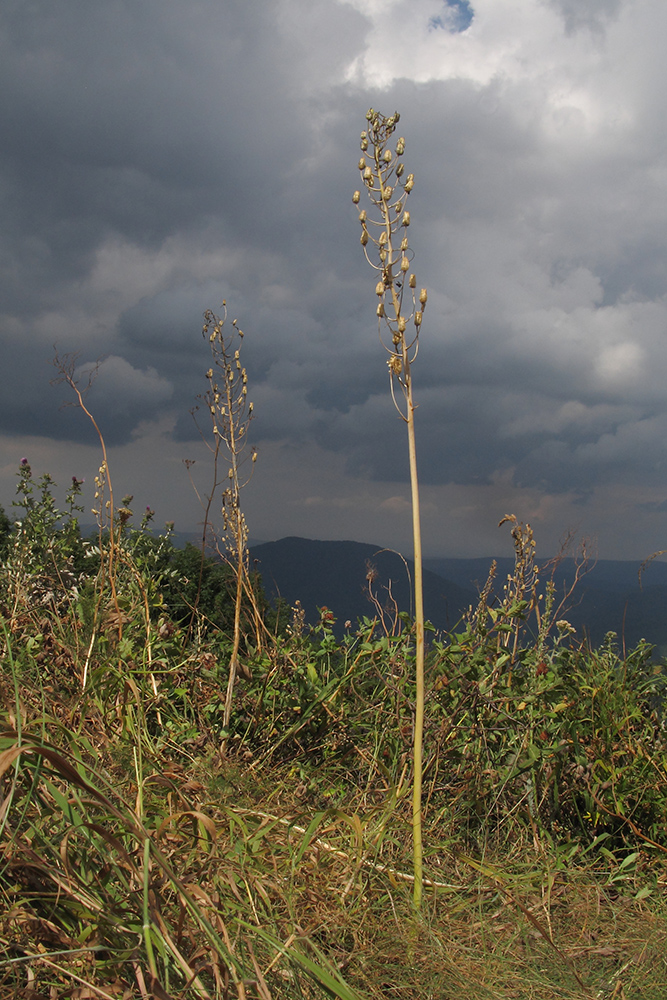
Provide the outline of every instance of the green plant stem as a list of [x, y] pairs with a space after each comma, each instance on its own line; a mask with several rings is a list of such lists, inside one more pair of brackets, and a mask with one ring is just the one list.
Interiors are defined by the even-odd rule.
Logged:
[[423, 884], [422, 836], [422, 790], [423, 750], [424, 696], [424, 654], [425, 638], [424, 623], [421, 527], [414, 419], [414, 410], [411, 380], [408, 379], [408, 405], [407, 420], [412, 507], [415, 615], [415, 671], [416, 691], [413, 759], [414, 772], [413, 783], [413, 859], [414, 871], [413, 908], [417, 913], [421, 907]]
[[[408, 439], [413, 538], [415, 636], [415, 677], [416, 691], [413, 748], [413, 807], [412, 811], [414, 884], [413, 891], [413, 909], [416, 914], [421, 908], [423, 889], [422, 798], [423, 760], [425, 627], [424, 629], [422, 542], [415, 426], [415, 406], [413, 398], [410, 351], [406, 338], [402, 336], [400, 344], [402, 363], [402, 386], [406, 406], [405, 413], [401, 414], [406, 423]], [[387, 262], [384, 270], [385, 278], [391, 292], [393, 309], [397, 320], [402, 314], [402, 302], [397, 290], [393, 267], [394, 252], [392, 243], [393, 229], [387, 200], [382, 199], [382, 209], [385, 223]], [[378, 147], [374, 150], [377, 174], [382, 189], [384, 184]]]

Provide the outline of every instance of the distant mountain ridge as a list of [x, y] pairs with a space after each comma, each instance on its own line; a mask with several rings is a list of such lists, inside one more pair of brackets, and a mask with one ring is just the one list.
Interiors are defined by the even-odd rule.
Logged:
[[[340, 632], [346, 620], [356, 624], [357, 619], [366, 616], [373, 617], [377, 611], [369, 597], [369, 571], [376, 574], [372, 586], [382, 605], [391, 604], [390, 593], [401, 611], [411, 612], [411, 595], [412, 563], [408, 560], [408, 568], [397, 553], [368, 544], [349, 541], [319, 541], [290, 536], [278, 541], [253, 546], [250, 550], [251, 563], [260, 573], [267, 596], [271, 599], [281, 597], [292, 606], [299, 599], [310, 624], [318, 619], [318, 608], [327, 607], [336, 615]], [[476, 600], [475, 590], [443, 578], [427, 569], [424, 573], [424, 594], [425, 616], [439, 629], [451, 629], [455, 627], [465, 609]]]
[[[260, 573], [268, 597], [273, 600], [279, 596], [292, 605], [299, 599], [310, 624], [317, 620], [318, 608], [325, 606], [334, 612], [338, 620], [336, 630], [341, 631], [346, 621], [356, 622], [359, 617], [375, 615], [375, 609], [368, 596], [368, 566], [376, 568], [375, 590], [383, 604], [388, 602], [389, 588], [401, 611], [411, 612], [411, 587], [404, 562], [398, 554], [370, 544], [350, 541], [322, 541], [288, 536], [278, 541], [251, 546], [250, 561]], [[607, 632], [614, 631], [629, 650], [643, 638], [655, 645], [661, 655], [667, 655], [667, 563], [655, 561], [646, 568], [640, 588], [638, 574], [641, 562], [601, 560], [596, 563], [578, 584], [570, 603], [560, 614], [576, 627], [579, 635], [587, 635], [593, 646], [599, 645]], [[492, 561], [492, 557], [469, 559], [426, 559], [424, 577], [425, 616], [440, 630], [450, 630], [456, 627], [467, 607], [476, 605], [478, 592], [485, 583]], [[564, 559], [553, 576], [559, 596], [573, 579], [575, 569], [572, 559]], [[497, 557], [496, 591], [500, 588], [514, 568], [514, 559]], [[543, 584], [550, 577], [545, 570]], [[408, 560], [410, 575], [413, 564]]]

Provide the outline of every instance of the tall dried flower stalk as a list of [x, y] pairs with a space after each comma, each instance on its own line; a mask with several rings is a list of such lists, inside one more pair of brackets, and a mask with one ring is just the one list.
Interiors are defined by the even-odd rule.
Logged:
[[[202, 554], [203, 559], [211, 507], [218, 488], [223, 485], [221, 501], [223, 540], [226, 551], [225, 558], [235, 572], [234, 628], [223, 723], [226, 732], [230, 722], [235, 681], [239, 671], [239, 652], [241, 632], [241, 611], [244, 590], [251, 591], [248, 581], [248, 531], [241, 505], [241, 491], [253, 474], [244, 474], [245, 461], [250, 458], [252, 470], [257, 456], [255, 448], [247, 452], [249, 422], [252, 418], [253, 405], [247, 398], [247, 373], [240, 360], [240, 350], [244, 334], [233, 319], [231, 333], [225, 337], [224, 328], [227, 317], [226, 303], [223, 302], [224, 315], [220, 318], [210, 310], [206, 310], [203, 334], [209, 342], [215, 365], [206, 372], [208, 388], [201, 398], [211, 419], [213, 443], [206, 442], [213, 455], [214, 483], [206, 502]], [[221, 472], [223, 456], [228, 464], [226, 475]]]
[[[377, 273], [376, 296], [380, 339], [389, 356], [387, 360], [393, 403], [407, 426], [411, 490], [414, 558], [414, 591], [416, 663], [416, 696], [413, 759], [413, 836], [414, 882], [413, 905], [416, 912], [421, 908], [423, 879], [422, 856], [422, 756], [424, 704], [424, 620], [422, 578], [422, 555], [418, 477], [416, 455], [412, 367], [418, 353], [419, 337], [427, 295], [426, 288], [416, 292], [416, 277], [411, 271], [412, 254], [407, 235], [411, 215], [405, 208], [408, 196], [414, 185], [414, 175], [405, 173], [403, 159], [405, 140], [399, 137], [392, 152], [388, 145], [400, 118], [399, 113], [387, 118], [371, 108], [366, 115], [368, 130], [361, 133], [361, 157], [358, 164], [362, 182], [373, 206], [370, 217], [365, 209], [360, 209], [361, 242], [367, 260]], [[362, 195], [356, 190], [352, 199], [357, 206]]]

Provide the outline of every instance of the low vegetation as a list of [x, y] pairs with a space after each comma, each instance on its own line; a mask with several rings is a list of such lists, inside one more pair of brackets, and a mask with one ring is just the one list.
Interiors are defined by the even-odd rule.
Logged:
[[[248, 562], [240, 495], [251, 408], [237, 327], [208, 312], [204, 329], [214, 355], [200, 409], [211, 417], [212, 482], [204, 497], [202, 548], [175, 549], [171, 526], [154, 533], [151, 509], [135, 519], [130, 495], [116, 502], [104, 442], [92, 502], [99, 529], [86, 538], [78, 522], [84, 510], [83, 482], [73, 478], [60, 508], [53, 480], [20, 460], [14, 520], [0, 514], [0, 600], [2, 696], [0, 707], [0, 998], [131, 1000], [358, 998], [529, 1000], [667, 998], [667, 734], [664, 705], [667, 671], [646, 642], [622, 655], [613, 633], [595, 650], [578, 638], [547, 571], [537, 569], [532, 529], [511, 516], [502, 519], [514, 542], [515, 571], [498, 580], [494, 564], [478, 599], [455, 629], [442, 635], [406, 615], [380, 598], [382, 581], [372, 581], [368, 617], [335, 631], [335, 609], [321, 608], [319, 622], [306, 626], [301, 607], [269, 607]], [[59, 371], [92, 421], [71, 360], [63, 359]], [[389, 371], [406, 382], [402, 330]], [[223, 514], [218, 536], [210, 525], [215, 510]]]
[[517, 570], [494, 589], [493, 578], [455, 634], [431, 635], [427, 651], [423, 789], [424, 903], [420, 921], [414, 921], [410, 799], [415, 695], [413, 628], [405, 616], [368, 617], [336, 639], [332, 612], [323, 608], [320, 623], [306, 629], [298, 607], [277, 613], [263, 604], [259, 580], [246, 590], [241, 608], [238, 675], [229, 727], [224, 726], [230, 656], [234, 646], [236, 570], [193, 549], [175, 550], [168, 534], [150, 534], [150, 511], [135, 529], [128, 502], [116, 512], [114, 588], [108, 576], [109, 531], [83, 539], [77, 521], [82, 485], [73, 481], [64, 511], [57, 509], [49, 476], [36, 480], [27, 461], [18, 469], [18, 520], [4, 523], [0, 601], [3, 629], [1, 944], [0, 995], [11, 997], [627, 997], [667, 996], [667, 741], [662, 710], [666, 673], [645, 643], [622, 659], [612, 634], [597, 651], [582, 646], [564, 619], [553, 620], [553, 592], [536, 574], [531, 531], [512, 520]]

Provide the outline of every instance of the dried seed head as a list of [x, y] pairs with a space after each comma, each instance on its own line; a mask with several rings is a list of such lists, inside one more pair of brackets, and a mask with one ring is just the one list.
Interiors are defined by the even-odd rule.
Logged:
[[356, 190], [355, 191], [352, 200], [355, 205], [359, 203], [360, 199], [360, 191]]
[[419, 296], [419, 301], [422, 306], [426, 305], [428, 294], [426, 288], [421, 288]]
[[392, 355], [388, 362], [387, 362], [389, 369], [391, 375], [400, 375], [402, 370], [402, 363], [401, 358], [397, 355]]

